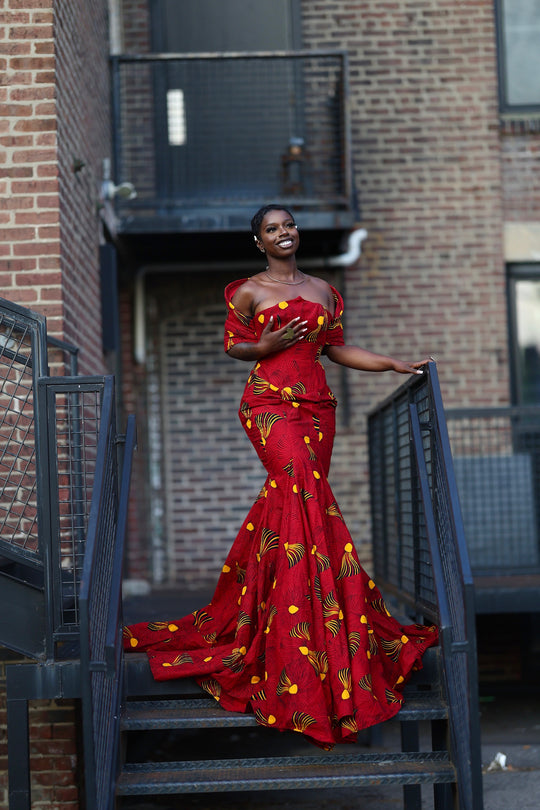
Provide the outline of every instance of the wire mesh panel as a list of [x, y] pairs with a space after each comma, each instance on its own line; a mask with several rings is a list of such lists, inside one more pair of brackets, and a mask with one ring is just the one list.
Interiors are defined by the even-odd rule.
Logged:
[[[374, 566], [377, 579], [433, 620], [437, 621], [437, 602], [432, 573], [430, 556], [417, 478], [415, 474], [410, 439], [409, 416], [409, 403], [415, 401], [424, 419], [429, 419], [429, 392], [427, 378], [404, 385], [391, 399], [384, 403], [369, 417], [370, 481], [373, 527]], [[425, 449], [428, 460], [430, 453], [429, 440]]]
[[520, 570], [533, 571], [540, 569], [540, 407], [514, 407], [486, 409], [454, 409], [447, 412], [448, 426], [471, 566], [476, 573], [510, 574]]
[[92, 496], [96, 474], [98, 435], [100, 428], [103, 393], [107, 377], [49, 377], [40, 381], [41, 397], [40, 421], [47, 428], [43, 440], [43, 456], [48, 458], [48, 499], [41, 505], [42, 523], [50, 539], [49, 557], [50, 561], [49, 587], [53, 638], [57, 641], [78, 634], [80, 618], [79, 611], [79, 587], [81, 581]]
[[116, 115], [117, 179], [135, 184], [137, 199], [118, 201], [123, 213], [165, 213], [167, 209], [232, 202], [259, 205], [262, 199], [277, 198], [306, 205], [349, 206], [351, 202], [346, 67], [343, 52], [318, 52], [256, 53], [146, 57], [117, 57], [113, 59]]
[[0, 299], [0, 546], [4, 554], [29, 558], [39, 555], [39, 543], [37, 519], [37, 472], [35, 406], [35, 383], [39, 375], [45, 372], [46, 359], [45, 338], [45, 322], [41, 317]]

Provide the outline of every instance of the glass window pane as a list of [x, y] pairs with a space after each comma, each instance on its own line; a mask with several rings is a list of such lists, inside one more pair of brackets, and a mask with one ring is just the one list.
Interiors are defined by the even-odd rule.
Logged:
[[502, 21], [505, 52], [506, 102], [511, 105], [540, 105], [540, 0], [502, 0]]
[[517, 280], [516, 285], [516, 312], [518, 355], [520, 367], [519, 376], [521, 383], [520, 400], [521, 404], [540, 404], [540, 280]]

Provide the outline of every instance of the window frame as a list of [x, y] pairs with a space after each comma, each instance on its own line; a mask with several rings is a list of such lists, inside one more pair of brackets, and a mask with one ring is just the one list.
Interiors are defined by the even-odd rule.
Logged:
[[508, 88], [506, 64], [506, 52], [504, 32], [504, 15], [503, 6], [504, 0], [494, 0], [496, 32], [497, 64], [499, 109], [502, 114], [518, 118], [524, 118], [532, 114], [536, 114], [540, 115], [540, 98], [538, 103], [522, 104], [513, 104], [508, 101]]
[[523, 389], [520, 371], [521, 367], [519, 350], [516, 288], [517, 282], [530, 280], [540, 282], [540, 262], [515, 262], [507, 264], [507, 287], [508, 321], [511, 397], [512, 405], [523, 405], [522, 393]]

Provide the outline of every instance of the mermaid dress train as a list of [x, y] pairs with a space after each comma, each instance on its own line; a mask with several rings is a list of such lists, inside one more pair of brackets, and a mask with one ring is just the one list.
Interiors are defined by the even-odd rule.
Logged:
[[327, 384], [320, 357], [325, 345], [343, 345], [342, 299], [334, 289], [335, 313], [299, 296], [267, 308], [251, 319], [236, 309], [230, 300], [244, 279], [229, 284], [225, 292], [229, 313], [225, 327], [225, 349], [239, 342], [256, 342], [272, 315], [276, 329], [298, 316], [308, 322], [306, 338], [286, 350], [266, 357], [251, 370], [240, 406], [240, 421], [268, 473], [264, 486], [246, 517], [226, 559], [211, 603], [178, 620], [135, 624], [124, 629], [125, 650], [147, 650], [152, 672], [157, 681], [191, 676], [227, 710], [253, 712], [261, 725], [298, 731], [325, 748], [341, 742], [355, 742], [358, 731], [396, 715], [402, 704], [401, 688], [412, 670], [420, 668], [423, 651], [437, 642], [437, 628], [417, 625], [403, 626], [390, 615], [376, 585], [361, 566], [351, 538], [327, 480], [334, 436], [336, 401]]

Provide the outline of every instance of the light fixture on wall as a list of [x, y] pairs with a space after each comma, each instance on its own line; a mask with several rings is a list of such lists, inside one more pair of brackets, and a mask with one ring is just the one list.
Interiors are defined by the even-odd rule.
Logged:
[[100, 196], [102, 201], [111, 201], [117, 197], [122, 200], [126, 201], [135, 199], [138, 195], [134, 185], [129, 182], [124, 182], [118, 185], [113, 182], [110, 177], [110, 159], [107, 158], [103, 160], [103, 180], [101, 185]]
[[116, 185], [110, 180], [102, 182], [101, 195], [103, 200], [112, 200], [117, 197], [123, 200], [132, 200], [137, 197], [137, 193], [133, 184], [129, 182], [126, 182]]

